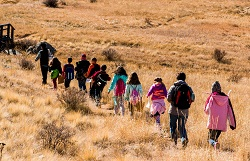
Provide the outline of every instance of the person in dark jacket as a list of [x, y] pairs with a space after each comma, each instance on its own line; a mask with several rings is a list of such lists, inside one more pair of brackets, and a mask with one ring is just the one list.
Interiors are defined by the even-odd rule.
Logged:
[[47, 48], [45, 43], [42, 43], [41, 46], [42, 50], [39, 51], [35, 59], [35, 61], [38, 61], [40, 58], [40, 64], [42, 76], [42, 84], [47, 84], [47, 77], [49, 66], [49, 59], [53, 57], [50, 52]]
[[51, 78], [54, 86], [54, 90], [58, 89], [57, 88], [57, 79], [60, 73], [61, 75], [62, 73], [61, 62], [57, 59], [59, 58], [54, 57], [50, 63], [50, 67], [49, 70], [51, 73]]
[[96, 106], [101, 107], [100, 100], [101, 100], [102, 92], [104, 88], [107, 83], [107, 81], [110, 81], [111, 80], [110, 76], [106, 73], [106, 70], [107, 66], [106, 65], [102, 65], [101, 68], [101, 70], [93, 74], [92, 79], [93, 83], [90, 93], [91, 98], [93, 98], [95, 100], [96, 104]]
[[193, 90], [187, 84], [185, 81], [186, 77], [185, 73], [182, 72], [177, 74], [177, 82], [173, 83], [175, 84], [171, 86], [168, 92], [167, 100], [170, 102], [170, 108], [168, 112], [169, 113], [170, 121], [170, 129], [171, 137], [174, 141], [176, 145], [177, 143], [177, 130], [176, 132], [177, 126], [177, 121], [178, 123], [178, 129], [180, 134], [182, 146], [185, 147], [186, 147], [188, 142], [188, 138], [186, 129], [185, 125], [187, 121], [189, 113], [189, 109], [183, 109], [176, 107], [175, 108], [173, 97], [174, 97], [175, 89], [176, 88], [181, 85], [185, 85], [184, 84], [188, 86], [190, 90], [191, 96], [191, 101], [192, 103], [195, 99], [195, 96]]
[[76, 74], [76, 78], [78, 81], [78, 85], [80, 89], [80, 90], [84, 90], [87, 94], [86, 85], [86, 79], [85, 75], [87, 72], [90, 65], [90, 63], [87, 59], [86, 61], [86, 54], [82, 54], [81, 59], [80, 61], [76, 63], [76, 69], [75, 67]]
[[71, 80], [75, 79], [74, 78], [74, 65], [70, 63], [72, 63], [72, 59], [70, 56], [68, 59], [68, 64], [65, 64], [63, 67], [63, 76], [65, 79], [64, 84], [65, 88], [68, 88], [70, 85]]

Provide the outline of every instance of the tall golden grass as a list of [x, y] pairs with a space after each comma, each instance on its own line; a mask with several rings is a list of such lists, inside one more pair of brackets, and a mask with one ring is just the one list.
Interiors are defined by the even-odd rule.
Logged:
[[[187, 126], [190, 142], [184, 151], [179, 144], [176, 148], [169, 139], [160, 137], [155, 129], [153, 120], [149, 121], [143, 117], [131, 121], [126, 107], [126, 117], [113, 116], [111, 111], [105, 109], [112, 108], [111, 94], [107, 95], [107, 86], [103, 91], [105, 104], [102, 109], [97, 109], [91, 101], [87, 103], [95, 113], [90, 115], [83, 115], [77, 112], [66, 112], [57, 99], [57, 93], [63, 90], [63, 85], [59, 85], [59, 91], [53, 91], [49, 87], [53, 85], [50, 81], [46, 87], [41, 85], [41, 77], [39, 63], [35, 63], [35, 70], [30, 71], [22, 70], [18, 63], [24, 56], [28, 60], [34, 60], [34, 55], [12, 56], [0, 55], [1, 60], [0, 67], [0, 105], [1, 109], [0, 120], [0, 141], [7, 144], [3, 152], [3, 160], [158, 160], [246, 160], [250, 160], [249, 121], [249, 100], [250, 83], [248, 74], [250, 70], [249, 61], [249, 14], [244, 12], [249, 3], [243, 0], [229, 1], [209, 1], [200, 0], [192, 2], [185, 0], [174, 1], [164, 0], [155, 1], [145, 0], [134, 1], [130, 0], [100, 0], [96, 2], [67, 0], [67, 5], [55, 9], [44, 7], [40, 1], [28, 0], [11, 1], [0, 0], [0, 23], [11, 23], [16, 29], [16, 39], [30, 39], [38, 41], [44, 40], [52, 44], [58, 50], [57, 55], [64, 65], [68, 56], [72, 56], [74, 63], [79, 60], [81, 52], [86, 52], [88, 60], [94, 56], [98, 58], [99, 63], [108, 65], [107, 72], [112, 76], [118, 62], [109, 62], [100, 54], [105, 48], [112, 47], [118, 52], [129, 74], [133, 71], [137, 72], [142, 83], [145, 94], [153, 82], [154, 77], [161, 76], [168, 89], [176, 81], [175, 74], [181, 70], [187, 73], [187, 82], [193, 89], [196, 95], [196, 99], [191, 108]], [[232, 90], [230, 97], [234, 107], [237, 121], [237, 129], [233, 131], [229, 130], [220, 136], [221, 150], [216, 153], [207, 143], [206, 116], [203, 111], [205, 101], [210, 91], [211, 85], [216, 80], [220, 81], [224, 92]], [[76, 133], [73, 138], [79, 150], [76, 156], [61, 155], [42, 148], [40, 142], [36, 139], [38, 132], [43, 124], [64, 120], [64, 124], [75, 129]], [[224, 49], [228, 54], [224, 57], [232, 63], [219, 63], [211, 57], [215, 48]], [[169, 135], [169, 120], [167, 112], [161, 118], [164, 134]], [[238, 83], [227, 81], [231, 76], [237, 74], [242, 76]], [[77, 87], [77, 81], [73, 80], [71, 86]], [[144, 102], [148, 101], [143, 97]]]

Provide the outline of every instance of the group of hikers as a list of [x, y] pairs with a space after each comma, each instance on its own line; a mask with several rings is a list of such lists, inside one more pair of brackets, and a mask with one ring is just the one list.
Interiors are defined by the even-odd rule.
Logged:
[[[65, 88], [69, 88], [71, 80], [75, 78], [78, 80], [78, 85], [81, 90], [87, 93], [86, 80], [91, 80], [91, 84], [89, 93], [90, 97], [95, 101], [97, 106], [100, 107], [100, 100], [102, 97], [102, 92], [108, 81], [111, 81], [110, 85], [108, 89], [108, 95], [113, 89], [114, 110], [114, 114], [118, 115], [120, 112], [123, 117], [125, 113], [124, 101], [128, 101], [128, 104], [131, 117], [134, 117], [135, 107], [142, 107], [142, 102], [143, 92], [142, 85], [136, 72], [132, 72], [128, 77], [126, 71], [122, 66], [118, 66], [111, 80], [110, 76], [106, 73], [107, 65], [97, 65], [97, 58], [92, 58], [90, 63], [86, 58], [86, 54], [81, 54], [81, 60], [76, 63], [76, 68], [72, 63], [72, 57], [68, 58], [68, 63], [61, 68], [61, 64], [58, 58], [52, 56], [46, 46], [46, 44], [41, 44], [42, 48], [35, 59], [36, 61], [40, 59], [40, 65], [43, 78], [43, 84], [47, 84], [47, 75], [48, 71], [51, 71], [51, 77], [55, 90], [57, 87], [57, 79], [61, 74], [64, 79], [64, 84]], [[150, 110], [150, 116], [155, 119], [155, 123], [158, 130], [161, 131], [161, 125], [160, 116], [165, 113], [166, 110], [165, 97], [170, 104], [170, 107], [168, 111], [169, 116], [170, 136], [176, 145], [179, 137], [183, 147], [187, 147], [188, 139], [187, 131], [185, 126], [189, 115], [189, 110], [191, 103], [195, 101], [195, 95], [191, 87], [186, 82], [186, 74], [182, 72], [179, 72], [176, 77], [177, 81], [167, 90], [162, 78], [158, 77], [155, 78], [153, 83], [146, 95], [147, 99], [151, 99], [149, 108]], [[219, 82], [215, 81], [212, 85], [210, 96], [207, 99], [205, 104], [204, 111], [208, 116], [207, 129], [209, 130], [208, 135], [208, 141], [215, 149], [219, 149], [220, 145], [218, 139], [221, 133], [227, 131], [227, 120], [229, 121], [229, 125], [232, 130], [236, 129], [236, 121], [232, 105], [229, 97], [221, 91], [221, 87]], [[50, 56], [52, 59], [50, 63], [49, 62]], [[77, 73], [74, 75], [74, 70]]]

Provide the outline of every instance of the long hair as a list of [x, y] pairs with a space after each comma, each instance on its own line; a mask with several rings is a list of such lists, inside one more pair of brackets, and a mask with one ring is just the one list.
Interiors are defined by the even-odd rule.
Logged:
[[136, 85], [141, 84], [139, 80], [138, 76], [136, 72], [132, 72], [134, 73], [130, 73], [132, 74], [130, 75], [128, 80], [127, 83], [127, 84]]
[[123, 75], [128, 76], [125, 70], [122, 66], [118, 66], [115, 72], [114, 73], [118, 75]]
[[61, 65], [61, 63], [57, 57], [54, 57], [51, 62], [50, 65], [56, 67], [62, 66]]

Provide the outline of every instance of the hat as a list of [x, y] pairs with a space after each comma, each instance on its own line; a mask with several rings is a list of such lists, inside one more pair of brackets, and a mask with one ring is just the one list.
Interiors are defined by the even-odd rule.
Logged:
[[157, 77], [153, 80], [156, 82], [162, 82], [162, 78], [158, 77]]
[[215, 81], [212, 85], [212, 90], [211, 88], [213, 94], [214, 91], [215, 92], [221, 92], [221, 87], [219, 82], [217, 81]]

